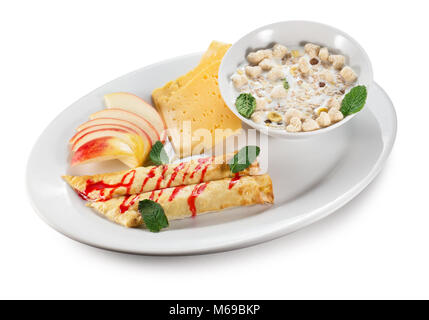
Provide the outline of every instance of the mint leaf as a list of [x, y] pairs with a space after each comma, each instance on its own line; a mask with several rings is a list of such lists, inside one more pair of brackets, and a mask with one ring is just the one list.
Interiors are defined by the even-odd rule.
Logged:
[[249, 93], [243, 93], [238, 96], [238, 97], [235, 104], [238, 111], [242, 116], [246, 118], [250, 118], [254, 111], [256, 107], [256, 99]]
[[257, 146], [247, 146], [243, 148], [240, 151], [234, 155], [229, 164], [230, 169], [232, 173], [236, 173], [244, 170], [248, 168], [256, 159], [260, 153], [260, 148]]
[[364, 106], [366, 102], [367, 96], [367, 88], [364, 86], [356, 86], [347, 94], [346, 95], [343, 100], [342, 103], [340, 111], [342, 112], [344, 116], [346, 116], [359, 112]]
[[169, 163], [169, 159], [164, 149], [164, 145], [159, 141], [157, 141], [152, 147], [151, 151], [149, 155], [150, 158], [152, 162], [156, 165], [160, 165]]
[[152, 232], [159, 232], [160, 230], [169, 226], [169, 223], [167, 218], [161, 205], [151, 200], [145, 200], [139, 201], [138, 209], [142, 217], [147, 228]]
[[283, 79], [283, 85], [284, 89], [288, 90], [290, 87], [289, 83], [288, 83], [287, 79]]

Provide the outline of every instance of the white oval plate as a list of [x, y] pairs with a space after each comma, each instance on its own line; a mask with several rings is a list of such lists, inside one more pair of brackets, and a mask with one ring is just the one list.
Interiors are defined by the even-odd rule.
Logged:
[[62, 181], [61, 176], [69, 170], [67, 141], [79, 124], [87, 120], [89, 114], [103, 108], [102, 98], [104, 94], [117, 91], [128, 91], [148, 100], [153, 89], [185, 73], [198, 64], [201, 54], [193, 54], [152, 65], [128, 74], [97, 89], [68, 107], [45, 129], [32, 150], [27, 167], [27, 186], [32, 204], [40, 217], [56, 230], [71, 238], [95, 247], [130, 253], [157, 255], [176, 255], [208, 253], [241, 248], [276, 238], [306, 226], [328, 215], [352, 199], [370, 183], [381, 169], [391, 150], [396, 136], [396, 116], [393, 105], [382, 89], [376, 84], [370, 94], [367, 106], [351, 121], [337, 130], [307, 140], [291, 141], [269, 137], [269, 163], [268, 170], [273, 180], [275, 199], [275, 205], [238, 208], [173, 222], [168, 230], [155, 234], [143, 229], [128, 229], [115, 224], [100, 216], [85, 206], [83, 201]]

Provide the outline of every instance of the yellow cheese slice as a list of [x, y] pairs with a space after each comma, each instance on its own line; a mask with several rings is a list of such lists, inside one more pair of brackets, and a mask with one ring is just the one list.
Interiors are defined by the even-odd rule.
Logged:
[[[237, 133], [241, 128], [241, 122], [228, 108], [222, 100], [218, 86], [217, 76], [221, 60], [231, 45], [213, 41], [203, 56], [198, 66], [186, 74], [173, 81], [168, 82], [165, 86], [154, 90], [152, 95], [155, 105], [163, 117], [169, 130], [169, 134], [176, 152], [182, 157], [200, 153], [205, 149], [209, 149], [229, 136]], [[212, 137], [207, 136], [201, 129], [205, 129]]]
[[164, 87], [153, 90], [152, 96], [156, 104], [162, 104], [167, 103], [171, 95], [185, 85], [195, 76], [209, 65], [217, 60], [222, 59], [225, 54], [231, 45], [216, 41], [212, 41], [212, 42], [200, 61], [198, 66], [184, 75], [180, 77], [175, 80], [171, 81], [164, 85]]
[[217, 60], [208, 66], [192, 78], [186, 85], [175, 92], [171, 95], [167, 102], [163, 102], [157, 101], [156, 104], [164, 119], [169, 130], [169, 134], [175, 150], [182, 158], [193, 154], [198, 154], [210, 149], [230, 135], [237, 134], [241, 128], [241, 122], [229, 109], [225, 104], [221, 96], [218, 85], [218, 72], [221, 60]]

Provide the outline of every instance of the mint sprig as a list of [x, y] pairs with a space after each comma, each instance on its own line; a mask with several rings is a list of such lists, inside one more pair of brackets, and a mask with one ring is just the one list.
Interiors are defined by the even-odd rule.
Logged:
[[151, 200], [146, 199], [139, 202], [138, 209], [143, 219], [146, 226], [149, 231], [154, 232], [159, 232], [160, 230], [169, 226], [169, 223], [167, 218], [161, 205]]
[[159, 141], [157, 141], [152, 147], [151, 151], [149, 155], [151, 161], [156, 165], [160, 165], [167, 164], [169, 163], [169, 159], [167, 154], [164, 149], [164, 145]]
[[236, 153], [229, 163], [229, 166], [232, 173], [236, 173], [244, 170], [248, 168], [256, 159], [260, 153], [260, 148], [257, 146], [247, 146], [240, 149], [241, 150], [237, 153]]
[[249, 119], [255, 110], [256, 106], [256, 99], [249, 93], [242, 93], [237, 97], [236, 102], [235, 104], [238, 111], [242, 116]]
[[364, 106], [366, 102], [367, 96], [367, 88], [364, 86], [357, 86], [350, 90], [351, 91], [347, 94], [346, 94], [342, 102], [341, 108], [340, 110], [345, 117], [352, 114], [359, 112]]

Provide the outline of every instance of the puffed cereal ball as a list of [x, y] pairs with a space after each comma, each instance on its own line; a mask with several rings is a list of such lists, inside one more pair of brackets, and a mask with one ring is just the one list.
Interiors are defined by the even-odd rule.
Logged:
[[292, 117], [290, 120], [289, 124], [286, 128], [287, 131], [290, 132], [300, 132], [302, 129], [302, 124], [300, 118], [296, 117]]
[[320, 127], [326, 127], [330, 125], [331, 124], [331, 120], [330, 117], [327, 112], [321, 112], [319, 116], [316, 120]]
[[340, 70], [344, 67], [345, 63], [345, 56], [341, 55], [330, 55], [329, 58], [329, 62], [333, 64], [334, 68], [338, 69], [336, 70]]
[[347, 66], [341, 70], [340, 74], [346, 82], [352, 83], [356, 81], [357, 80], [357, 76], [353, 69], [351, 67]]
[[319, 53], [320, 49], [320, 46], [311, 43], [307, 43], [304, 47], [305, 52], [311, 57], [317, 57]]
[[253, 66], [246, 66], [245, 71], [247, 75], [251, 78], [256, 78], [263, 73], [261, 67], [257, 66], [251, 67]]
[[235, 88], [239, 89], [248, 83], [248, 80], [246, 76], [244, 75], [234, 74], [231, 78], [233, 83], [235, 87]]
[[274, 64], [272, 60], [272, 59], [265, 58], [265, 59], [260, 62], [259, 65], [262, 69], [262, 70], [267, 71], [271, 70], [275, 65]]
[[279, 44], [275, 44], [273, 47], [272, 52], [274, 57], [281, 59], [285, 57], [289, 52], [288, 48], [284, 46]]
[[302, 125], [302, 128], [304, 132], [307, 132], [316, 130], [320, 128], [319, 124], [314, 120], [312, 119], [306, 119]]
[[264, 112], [260, 111], [257, 111], [252, 114], [251, 119], [252, 120], [256, 123], [262, 123], [264, 116]]
[[291, 108], [287, 110], [285, 114], [285, 121], [288, 125], [289, 124], [292, 118], [295, 117], [299, 119], [302, 119], [303, 117], [303, 113], [301, 111], [294, 108]]
[[250, 53], [247, 57], [247, 59], [251, 64], [256, 65], [260, 63], [263, 59], [268, 58], [272, 58], [273, 54], [271, 49], [267, 49], [263, 50], [259, 50], [255, 52]]
[[341, 111], [338, 110], [334, 108], [331, 108], [328, 112], [328, 114], [330, 118], [332, 123], [335, 123], [341, 121], [344, 117], [344, 116]]
[[328, 62], [329, 58], [329, 52], [328, 48], [324, 47], [325, 48], [320, 49], [319, 54], [319, 58], [324, 62]]

